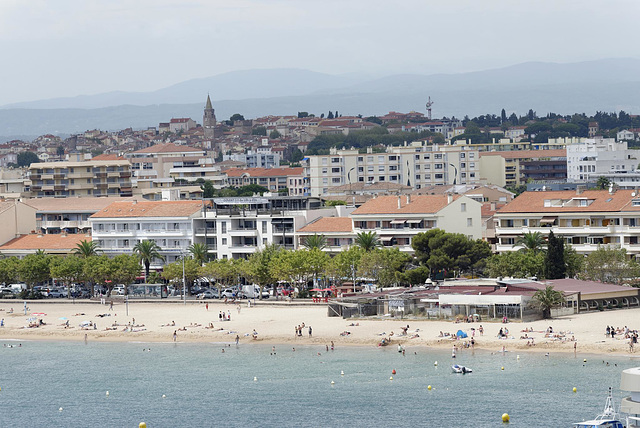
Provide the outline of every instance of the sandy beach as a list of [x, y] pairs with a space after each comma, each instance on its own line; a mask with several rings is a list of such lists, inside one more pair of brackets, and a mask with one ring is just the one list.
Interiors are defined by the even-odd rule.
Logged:
[[[578, 353], [605, 354], [630, 354], [629, 341], [621, 334], [613, 339], [605, 335], [606, 325], [622, 328], [640, 329], [640, 309], [596, 312], [526, 323], [512, 322], [505, 324], [496, 322], [457, 323], [449, 321], [418, 320], [410, 318], [400, 319], [345, 319], [327, 316], [327, 306], [322, 304], [301, 306], [282, 303], [259, 302], [249, 308], [246, 301], [236, 304], [227, 304], [217, 301], [200, 302], [174, 303], [159, 303], [137, 302], [129, 303], [128, 316], [124, 302], [115, 300], [112, 310], [109, 304], [42, 301], [28, 301], [29, 312], [25, 317], [23, 301], [0, 302], [0, 318], [4, 319], [4, 326], [0, 328], [0, 339], [47, 340], [86, 340], [112, 341], [172, 342], [175, 330], [177, 342], [219, 342], [234, 343], [237, 335], [241, 344], [258, 343], [284, 344], [294, 347], [298, 345], [330, 345], [332, 340], [336, 346], [377, 346], [382, 338], [391, 338], [391, 346], [452, 348], [454, 344], [460, 348], [474, 339], [475, 348], [495, 352], [501, 351], [504, 346], [507, 351], [574, 352], [574, 344]], [[469, 334], [466, 339], [453, 340], [449, 337], [440, 337], [440, 332], [454, 335], [459, 329]], [[499, 329], [507, 327], [509, 331], [508, 339], [498, 339]], [[30, 320], [43, 319], [45, 325], [29, 328]], [[220, 321], [219, 315], [221, 311], [231, 315], [231, 321]], [[304, 324], [303, 337], [295, 336], [295, 327]], [[536, 346], [529, 346], [525, 336], [532, 339]], [[252, 336], [254, 328], [258, 335], [256, 340]], [[479, 332], [479, 326], [483, 325], [484, 335]], [[402, 328], [407, 326], [407, 334], [403, 335]], [[312, 326], [312, 337], [308, 331], [308, 326]], [[550, 326], [554, 334], [546, 333]]]

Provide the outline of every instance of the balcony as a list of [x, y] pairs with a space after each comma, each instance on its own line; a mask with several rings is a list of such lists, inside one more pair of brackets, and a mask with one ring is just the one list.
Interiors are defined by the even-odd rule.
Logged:
[[257, 229], [256, 229], [235, 228], [237, 229], [232, 229], [227, 231], [228, 235], [231, 236], [257, 236]]
[[208, 235], [214, 235], [217, 233], [217, 229], [215, 228], [207, 228], [205, 232], [205, 228], [197, 228], [196, 230], [196, 234], [201, 235], [207, 234]]

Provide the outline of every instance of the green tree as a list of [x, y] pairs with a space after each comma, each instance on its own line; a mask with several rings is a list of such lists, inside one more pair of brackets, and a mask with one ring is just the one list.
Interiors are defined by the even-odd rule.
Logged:
[[183, 260], [177, 260], [176, 262], [165, 265], [161, 274], [164, 279], [178, 285], [182, 284], [183, 278], [183, 273], [188, 295], [192, 295], [192, 288], [194, 281], [200, 277], [202, 272], [201, 269], [201, 265], [199, 261], [190, 257], [185, 257], [183, 266]]
[[520, 246], [526, 251], [531, 251], [536, 252], [542, 250], [546, 245], [546, 241], [544, 235], [540, 232], [529, 232], [524, 234], [516, 240], [514, 247]]
[[273, 274], [272, 261], [279, 252], [282, 251], [280, 247], [274, 244], [265, 246], [265, 248], [251, 255], [242, 266], [244, 276], [251, 281], [259, 286], [261, 291], [260, 298], [262, 298], [262, 292], [265, 286], [275, 284], [277, 280]]
[[361, 232], [357, 234], [353, 244], [361, 248], [366, 252], [371, 251], [381, 246], [380, 241], [376, 233], [372, 231], [368, 232]]
[[155, 258], [164, 262], [164, 257], [160, 254], [161, 249], [155, 241], [149, 240], [144, 240], [135, 244], [133, 248], [133, 252], [137, 255], [138, 259], [144, 264], [145, 270], [145, 279], [149, 276], [150, 265]]
[[28, 151], [24, 151], [26, 152], [22, 152], [17, 155], [17, 165], [20, 167], [29, 167], [32, 163], [36, 163], [40, 162], [40, 160], [36, 154], [32, 152]]
[[11, 257], [9, 258], [4, 258], [0, 259], [0, 283], [9, 284], [13, 283], [17, 281], [19, 277], [19, 272], [20, 260], [16, 257]]
[[578, 276], [582, 279], [609, 283], [620, 284], [640, 276], [640, 269], [638, 263], [634, 260], [629, 258], [625, 249], [614, 246], [605, 245], [603, 246], [598, 246], [597, 250], [589, 254], [584, 261], [584, 271]]
[[431, 274], [430, 269], [425, 266], [419, 266], [419, 267], [412, 269], [406, 271], [407, 280], [408, 280], [410, 284], [415, 285], [421, 285], [425, 284], [426, 280], [430, 278]]
[[321, 235], [316, 234], [306, 237], [303, 244], [306, 248], [311, 249], [317, 248], [315, 249], [323, 250], [327, 245], [327, 240], [325, 235], [319, 234]]
[[267, 136], [267, 128], [263, 126], [257, 126], [252, 129], [252, 135], [263, 136]]
[[234, 122], [239, 121], [243, 121], [245, 120], [244, 116], [238, 113], [234, 113], [230, 118], [230, 123], [232, 126]]
[[34, 286], [39, 283], [45, 282], [50, 280], [50, 268], [51, 256], [40, 253], [28, 255], [20, 261], [18, 268], [18, 276], [22, 281], [28, 285], [30, 290], [32, 291]]
[[279, 131], [275, 130], [274, 130], [269, 133], [269, 138], [272, 139], [278, 139], [282, 137], [281, 133]]
[[377, 249], [373, 251], [367, 252], [362, 256], [358, 270], [361, 276], [375, 279], [380, 287], [387, 287], [399, 285], [407, 280], [404, 272], [412, 257], [405, 253], [401, 252], [395, 247], [390, 249]]
[[545, 252], [530, 252], [511, 251], [491, 256], [487, 261], [487, 271], [490, 277], [517, 277], [521, 278], [532, 277], [544, 278], [544, 274]]
[[596, 186], [599, 189], [604, 190], [608, 189], [611, 183], [611, 182], [607, 177], [601, 176], [600, 176], [597, 181]]
[[566, 276], [569, 278], [573, 278], [582, 272], [584, 267], [585, 257], [579, 253], [568, 244], [564, 249], [564, 259], [566, 267]]
[[68, 297], [70, 297], [71, 284], [79, 281], [83, 278], [84, 266], [84, 261], [82, 258], [69, 256], [71, 257], [56, 257], [51, 259], [50, 268], [50, 273], [51, 277], [62, 281], [67, 287]]
[[94, 241], [83, 240], [77, 244], [75, 249], [73, 250], [73, 254], [78, 256], [81, 258], [85, 259], [89, 257], [98, 255], [101, 251], [99, 250], [98, 243]]
[[555, 290], [553, 286], [550, 285], [545, 287], [545, 289], [538, 290], [533, 296], [533, 300], [534, 304], [538, 306], [542, 310], [544, 319], [551, 318], [551, 309], [560, 305], [566, 301], [563, 295], [560, 291]]
[[93, 293], [93, 284], [99, 284], [107, 287], [107, 295], [110, 295], [111, 291], [116, 284], [112, 280], [112, 275], [113, 265], [110, 258], [105, 255], [100, 255], [98, 256], [93, 256], [86, 259], [85, 258], [83, 270], [83, 278], [92, 285], [92, 295]]
[[354, 288], [357, 282], [360, 261], [363, 255], [364, 251], [361, 247], [354, 245], [347, 250], [339, 253], [332, 259], [327, 268], [329, 275], [334, 277], [335, 280], [340, 283], [347, 281], [353, 282]]
[[128, 286], [136, 280], [140, 273], [140, 268], [139, 259], [136, 255], [120, 254], [109, 260], [109, 264], [108, 268], [110, 271], [112, 284], [123, 284], [125, 287], [125, 294], [128, 294]]
[[209, 246], [204, 243], [194, 243], [188, 247], [188, 250], [191, 254], [194, 260], [195, 260], [202, 266], [208, 261], [209, 257]]
[[221, 293], [224, 288], [234, 283], [241, 273], [241, 261], [233, 259], [215, 259], [204, 265], [201, 270], [201, 276], [215, 280], [215, 285]]
[[205, 180], [200, 186], [203, 191], [203, 198], [205, 199], [209, 199], [214, 197], [215, 193], [215, 189], [212, 182], [209, 180]]
[[545, 278], [550, 279], [560, 279], [566, 277], [566, 267], [564, 259], [564, 240], [555, 236], [551, 230], [548, 237], [547, 250], [545, 261]]
[[307, 259], [309, 250], [304, 249], [296, 251], [291, 251], [283, 250], [275, 254], [270, 263], [270, 271], [273, 278], [277, 280], [283, 280], [301, 288], [306, 288], [308, 283], [312, 277], [312, 273]]

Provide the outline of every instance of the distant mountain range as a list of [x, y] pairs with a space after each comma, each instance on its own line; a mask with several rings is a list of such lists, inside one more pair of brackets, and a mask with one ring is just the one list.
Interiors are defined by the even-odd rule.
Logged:
[[57, 134], [79, 133], [89, 129], [117, 130], [128, 127], [145, 128], [176, 117], [191, 117], [200, 123], [207, 94], [211, 95], [218, 120], [226, 119], [236, 112], [250, 118], [267, 115], [291, 115], [301, 111], [319, 114], [337, 110], [342, 114], [382, 115], [389, 111], [424, 111], [426, 99], [430, 96], [434, 102], [433, 117], [475, 115], [491, 113], [499, 114], [503, 107], [509, 113], [524, 114], [531, 108], [541, 115], [550, 112], [565, 114], [578, 112], [613, 111], [624, 110], [629, 113], [640, 114], [640, 59], [607, 59], [595, 61], [565, 64], [532, 62], [502, 68], [470, 73], [423, 75], [413, 74], [395, 75], [378, 78], [363, 74], [332, 75], [304, 70], [284, 69], [236, 71], [207, 78], [190, 80], [151, 92], [117, 92], [10, 104], [0, 107], [0, 137], [0, 141], [18, 137], [28, 138], [48, 133]]

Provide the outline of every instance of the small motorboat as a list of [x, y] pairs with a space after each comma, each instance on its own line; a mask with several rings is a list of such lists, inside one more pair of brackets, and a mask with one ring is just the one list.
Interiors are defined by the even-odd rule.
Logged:
[[452, 366], [452, 369], [453, 373], [462, 373], [460, 374], [472, 373], [473, 370], [470, 368], [456, 364]]
[[613, 404], [611, 387], [610, 387], [603, 412], [595, 417], [593, 420], [590, 420], [573, 424], [574, 428], [624, 428], [623, 423], [619, 419], [618, 413], [615, 410]]

